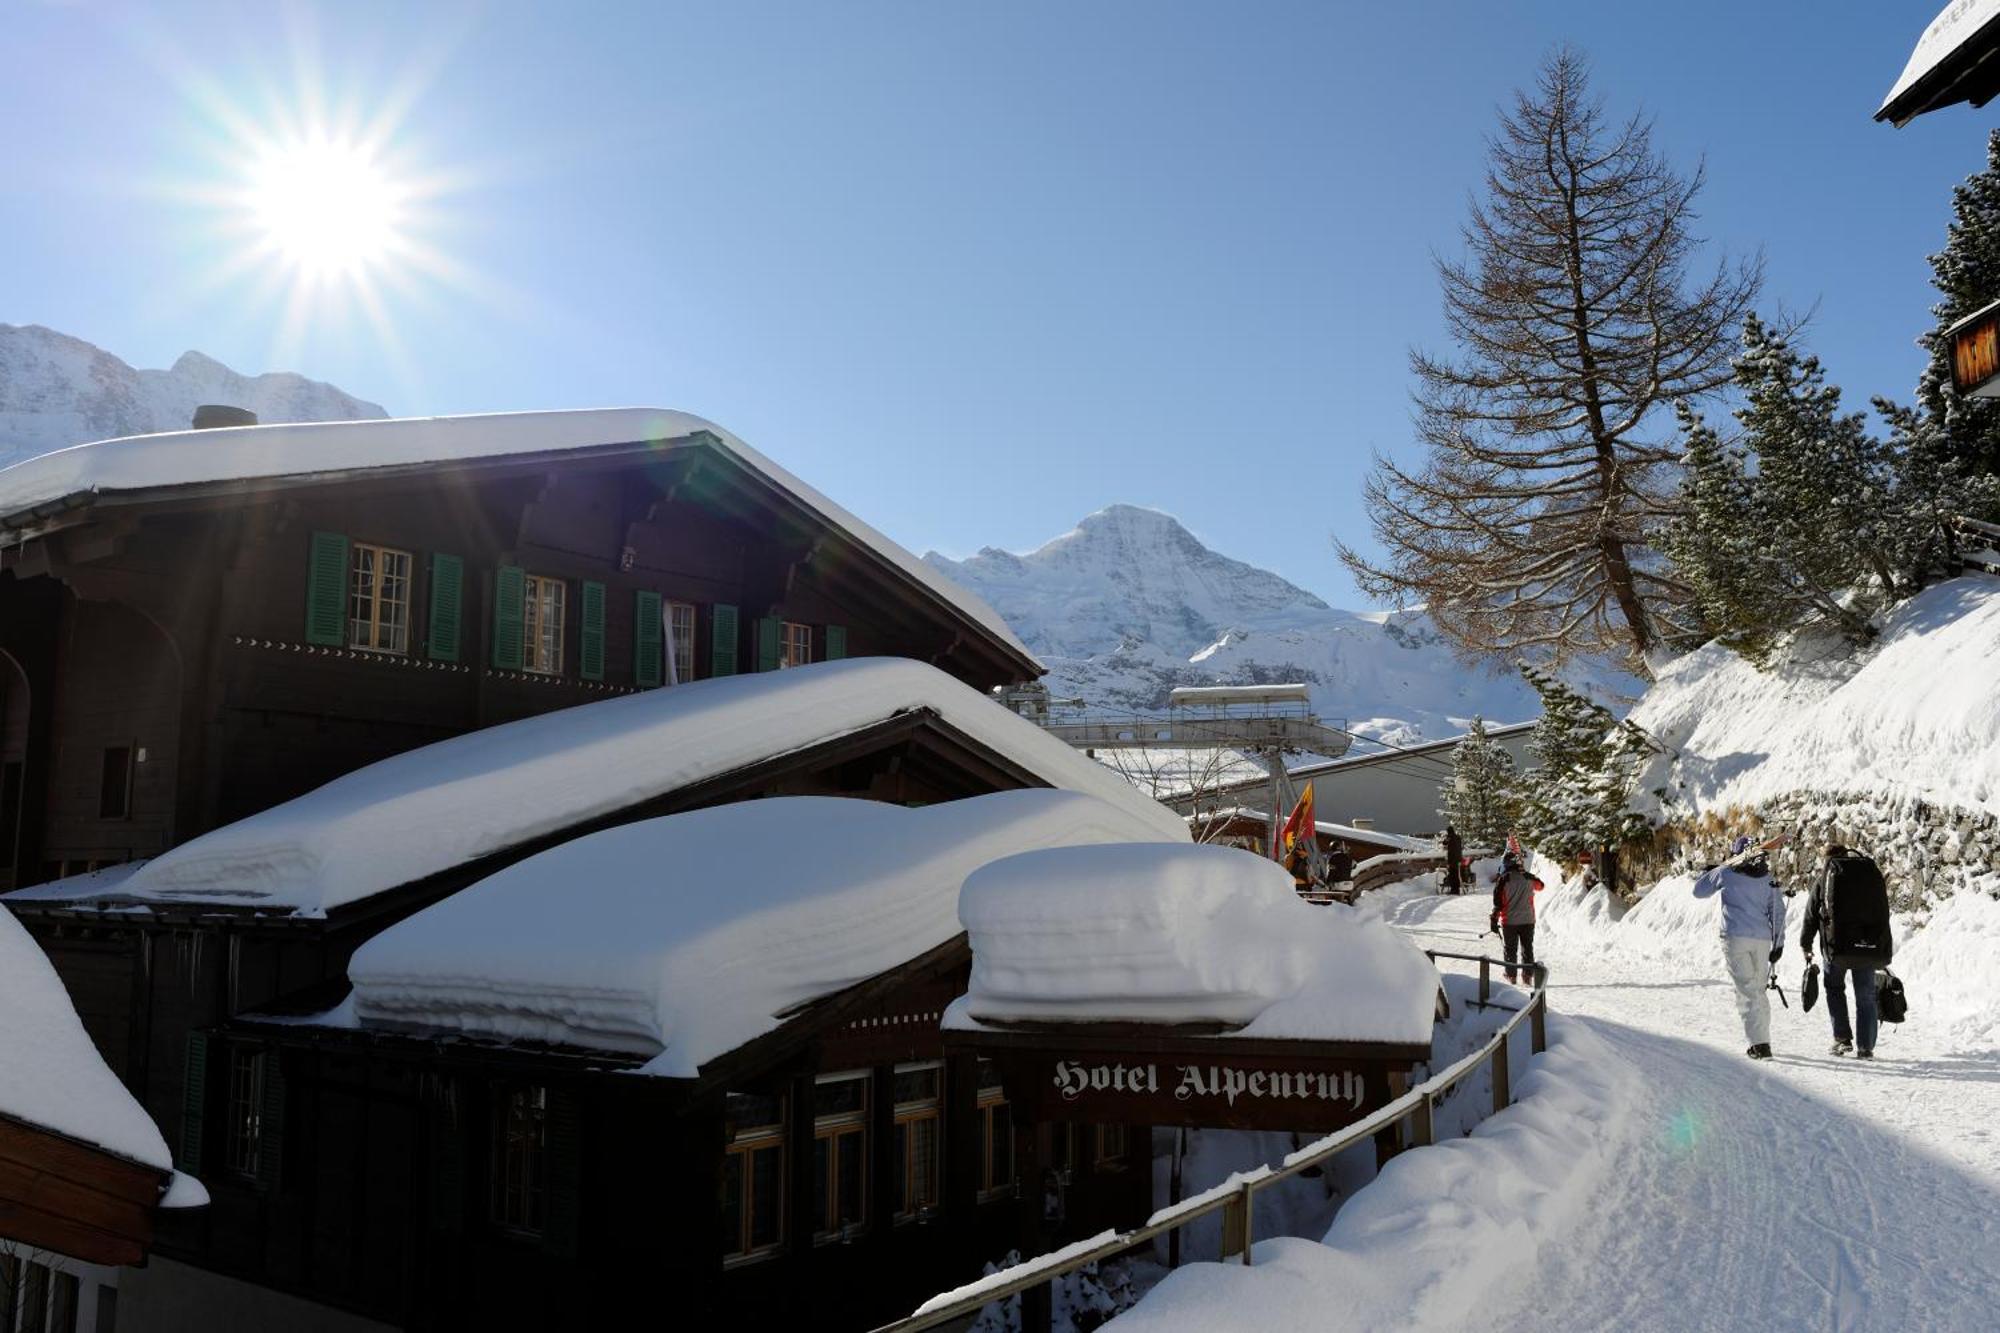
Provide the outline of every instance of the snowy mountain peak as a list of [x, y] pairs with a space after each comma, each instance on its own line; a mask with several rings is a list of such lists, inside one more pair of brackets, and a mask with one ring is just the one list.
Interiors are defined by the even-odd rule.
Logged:
[[1157, 711], [1175, 685], [1307, 682], [1322, 716], [1349, 719], [1356, 730], [1394, 740], [1455, 734], [1477, 713], [1497, 723], [1524, 720], [1538, 713], [1538, 700], [1520, 678], [1463, 665], [1421, 612], [1342, 612], [1276, 574], [1211, 550], [1169, 513], [1120, 503], [1091, 514], [1072, 530], [1023, 555], [987, 548], [960, 562], [932, 553], [924, 559], [985, 598], [1050, 666], [1048, 685], [1060, 697], [1081, 697], [1095, 707]]
[[383, 418], [384, 408], [289, 371], [245, 376], [199, 351], [185, 351], [168, 370], [141, 370], [83, 340], [39, 325], [0, 325], [0, 467], [59, 448], [99, 439], [187, 429], [196, 405], [221, 403], [250, 409], [265, 423]]

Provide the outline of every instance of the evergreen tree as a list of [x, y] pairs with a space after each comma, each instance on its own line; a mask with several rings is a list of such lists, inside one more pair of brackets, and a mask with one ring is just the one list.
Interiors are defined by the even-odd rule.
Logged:
[[1698, 271], [1702, 242], [1694, 229], [1703, 172], [1678, 173], [1654, 147], [1646, 119], [1613, 120], [1592, 93], [1581, 55], [1562, 48], [1545, 61], [1535, 86], [1516, 95], [1491, 141], [1485, 190], [1464, 227], [1467, 258], [1438, 261], [1447, 324], [1459, 354], [1449, 358], [1413, 351], [1418, 431], [1427, 453], [1420, 469], [1379, 458], [1365, 488], [1380, 558], [1341, 543], [1340, 553], [1364, 591], [1377, 598], [1424, 602], [1441, 631], [1475, 656], [1618, 652], [1642, 675], [1653, 647], [1685, 636], [1688, 595], [1658, 552], [1661, 518], [1673, 505], [1676, 450], [1660, 427], [1673, 402], [1699, 400], [1727, 385], [1736, 328], [1760, 289], [1761, 267], [1755, 262]]
[[1609, 880], [1611, 856], [1623, 842], [1644, 835], [1649, 821], [1631, 809], [1640, 771], [1654, 748], [1643, 733], [1563, 683], [1549, 672], [1524, 664], [1521, 669], [1540, 696], [1544, 710], [1527, 745], [1533, 763], [1520, 784], [1520, 828], [1527, 844], [1557, 859], [1575, 860], [1587, 852], [1598, 856]]
[[1468, 734], [1453, 748], [1453, 778], [1444, 791], [1444, 804], [1438, 814], [1457, 829], [1469, 847], [1494, 848], [1502, 845], [1516, 820], [1517, 798], [1514, 788], [1515, 770], [1513, 760], [1506, 750], [1490, 738], [1482, 717], [1475, 717]]
[[1953, 323], [2000, 299], [2000, 128], [1989, 134], [1987, 166], [1953, 189], [1953, 212], [1944, 249], [1930, 257], [1934, 283], [1943, 298], [1931, 309], [1937, 323], [1923, 341], [1931, 356], [1916, 391], [1919, 405], [1941, 433], [1935, 447], [1941, 456], [1967, 464], [1975, 472], [2000, 473], [2000, 400], [1964, 398], [1953, 388], [1952, 351], [1943, 331]]
[[1699, 641], [1713, 637], [1757, 660], [1763, 656], [1783, 615], [1773, 603], [1772, 586], [1761, 576], [1762, 538], [1742, 450], [1725, 444], [1715, 430], [1684, 404], [1679, 410], [1685, 447], [1682, 457], [1681, 513], [1669, 529], [1666, 548], [1678, 575], [1690, 586], [1699, 616]]

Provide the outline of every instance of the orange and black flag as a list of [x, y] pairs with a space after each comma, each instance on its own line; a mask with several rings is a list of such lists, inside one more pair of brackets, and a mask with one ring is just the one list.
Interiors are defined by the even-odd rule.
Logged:
[[1281, 830], [1280, 844], [1283, 852], [1290, 853], [1302, 836], [1310, 840], [1315, 830], [1313, 786], [1308, 781], [1299, 800]]

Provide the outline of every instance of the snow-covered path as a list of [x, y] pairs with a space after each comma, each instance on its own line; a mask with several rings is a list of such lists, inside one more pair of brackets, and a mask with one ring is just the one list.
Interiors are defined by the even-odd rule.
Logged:
[[[1561, 936], [1544, 943], [1554, 1009], [1581, 1018], [1634, 1061], [1653, 1088], [1629, 1161], [1593, 1198], [1589, 1225], [1550, 1254], [1523, 1290], [1481, 1314], [1491, 1329], [1824, 1330], [1868, 1329], [1985, 1330], [2000, 1328], [2000, 1051], [1945, 1051], [1926, 1044], [1919, 995], [1912, 995], [1912, 1022], [1884, 1029], [1874, 1066], [1832, 1058], [1826, 1010], [1775, 1009], [1772, 1062], [1749, 1062], [1719, 955], [1708, 973], [1620, 950], [1572, 956]], [[1497, 940], [1481, 940], [1488, 902], [1471, 897], [1416, 897], [1393, 906], [1386, 918], [1428, 948], [1497, 953]], [[1788, 987], [1799, 975], [1795, 947], [1780, 966]]]

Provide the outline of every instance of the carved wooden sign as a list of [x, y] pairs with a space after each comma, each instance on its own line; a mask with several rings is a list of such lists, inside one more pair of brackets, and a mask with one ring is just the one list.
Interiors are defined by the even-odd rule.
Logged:
[[1326, 1132], [1353, 1123], [1391, 1101], [1389, 1078], [1429, 1055], [1425, 1048], [1351, 1047], [1325, 1042], [1240, 1042], [1217, 1038], [1128, 1040], [1120, 1050], [1114, 1040], [1065, 1043], [1059, 1032], [948, 1035], [952, 1045], [970, 1048], [999, 1067], [1010, 1103], [1036, 1120]]

